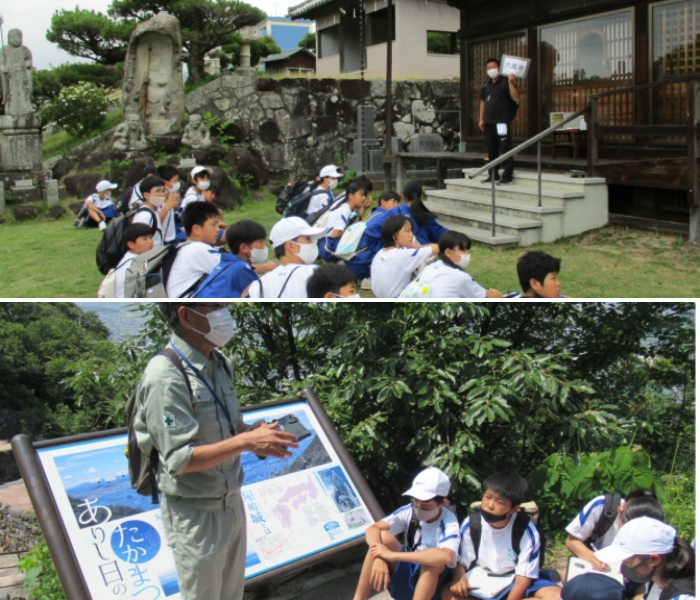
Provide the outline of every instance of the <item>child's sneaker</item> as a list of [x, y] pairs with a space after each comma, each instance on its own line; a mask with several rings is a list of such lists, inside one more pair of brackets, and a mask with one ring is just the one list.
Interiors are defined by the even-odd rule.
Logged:
[[106, 229], [106, 222], [104, 221], [100, 221], [98, 225], [98, 229], [102, 231]]
[[371, 290], [371, 280], [370, 278], [366, 278], [362, 280], [361, 285], [361, 289], [366, 290]]

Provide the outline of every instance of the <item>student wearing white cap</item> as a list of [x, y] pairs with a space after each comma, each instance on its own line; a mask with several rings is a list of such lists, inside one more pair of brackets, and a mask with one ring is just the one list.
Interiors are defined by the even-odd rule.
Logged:
[[419, 473], [413, 481], [413, 486], [403, 494], [411, 498], [411, 502], [369, 527], [364, 534], [369, 548], [363, 565], [354, 600], [366, 600], [372, 588], [378, 591], [388, 590], [394, 600], [428, 600], [439, 597], [441, 589], [449, 579], [456, 564], [459, 550], [459, 524], [456, 516], [447, 506], [451, 484], [446, 474], [438, 468], [430, 467]]
[[333, 190], [337, 187], [339, 180], [343, 175], [334, 164], [323, 166], [319, 174], [320, 183], [314, 191], [308, 204], [305, 216], [307, 217], [312, 215], [325, 207], [330, 203], [334, 201], [334, 197]]
[[326, 229], [309, 226], [301, 217], [288, 217], [277, 222], [272, 228], [269, 236], [271, 245], [281, 265], [262, 276], [259, 281], [253, 282], [243, 296], [253, 298], [307, 298], [306, 282], [317, 267], [314, 263], [318, 256], [318, 249], [316, 241], [325, 234]]
[[184, 211], [188, 204], [197, 201], [205, 201], [206, 199], [203, 192], [209, 189], [211, 185], [209, 170], [203, 166], [195, 166], [192, 170], [190, 174], [192, 185], [187, 191], [180, 202], [180, 212]]
[[97, 227], [101, 230], [105, 229], [108, 222], [113, 218], [117, 216], [116, 208], [110, 196], [111, 190], [116, 189], [118, 185], [107, 180], [102, 180], [96, 184], [96, 192], [94, 193], [85, 200], [85, 208], [87, 209], [88, 215], [85, 225], [89, 227]]
[[623, 525], [611, 545], [595, 553], [598, 560], [611, 565], [620, 565], [620, 571], [629, 580], [639, 584], [654, 583], [660, 590], [659, 600], [691, 600], [695, 598], [695, 554], [691, 546], [686, 540], [677, 537], [675, 529], [669, 525], [649, 517], [641, 517], [629, 521]]

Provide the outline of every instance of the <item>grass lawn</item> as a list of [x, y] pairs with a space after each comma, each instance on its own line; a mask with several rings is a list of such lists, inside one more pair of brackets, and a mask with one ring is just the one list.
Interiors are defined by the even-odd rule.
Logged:
[[[612, 226], [555, 243], [535, 247], [563, 259], [561, 277], [563, 294], [579, 298], [695, 298], [700, 297], [700, 247], [690, 245], [685, 238]], [[102, 277], [95, 265], [95, 248], [102, 234], [97, 230], [73, 229], [73, 217], [65, 216], [57, 221], [14, 222], [9, 210], [0, 229], [0, 298], [94, 298]], [[476, 244], [472, 249], [472, 260], [468, 272], [482, 285], [507, 292], [519, 289], [515, 269], [517, 258], [525, 251], [519, 248], [497, 251]], [[268, 232], [278, 218], [274, 208], [275, 198], [267, 192], [264, 202], [247, 198], [239, 210], [225, 213], [225, 221], [229, 224], [241, 219], [251, 219], [260, 222]], [[69, 199], [62, 202], [66, 206], [76, 199]], [[363, 292], [363, 296], [372, 297], [371, 293]]]

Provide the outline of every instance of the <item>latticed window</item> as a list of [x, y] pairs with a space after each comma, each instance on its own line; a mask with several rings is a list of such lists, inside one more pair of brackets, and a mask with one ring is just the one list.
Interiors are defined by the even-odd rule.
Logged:
[[[478, 129], [479, 111], [479, 96], [482, 88], [487, 79], [485, 61], [490, 58], [496, 58], [500, 60], [503, 54], [527, 58], [527, 37], [525, 32], [518, 32], [508, 35], [470, 42], [467, 49], [468, 71], [469, 75], [468, 88], [469, 93], [468, 106], [470, 120], [469, 135], [474, 136], [482, 135]], [[528, 130], [527, 113], [528, 79], [518, 79], [516, 83], [519, 92], [521, 104], [513, 124], [513, 133], [514, 137], [526, 138]]]

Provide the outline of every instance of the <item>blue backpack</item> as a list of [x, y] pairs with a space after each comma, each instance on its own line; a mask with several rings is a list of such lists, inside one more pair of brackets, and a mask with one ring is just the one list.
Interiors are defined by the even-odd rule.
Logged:
[[219, 264], [213, 270], [201, 284], [191, 297], [196, 298], [240, 298], [243, 291], [252, 283], [258, 280], [257, 274], [245, 261], [233, 254], [226, 252], [222, 252]]

